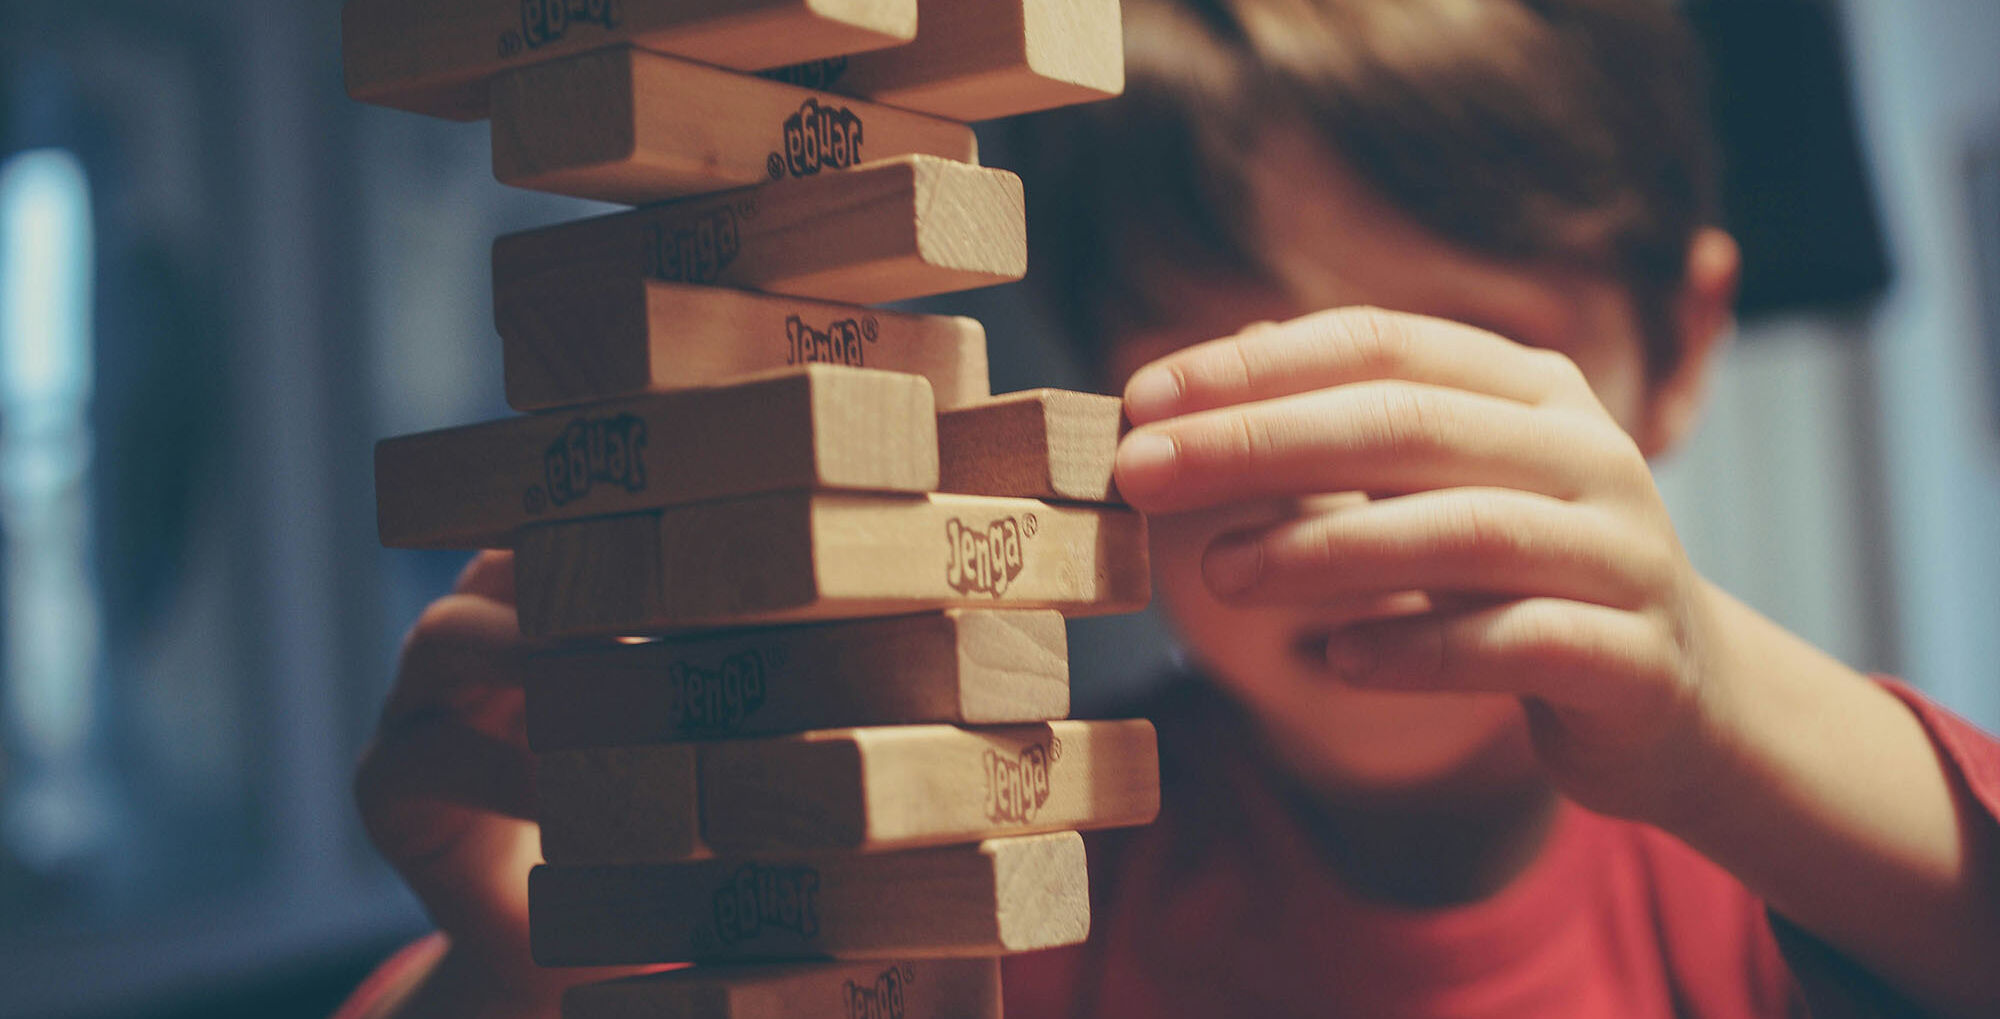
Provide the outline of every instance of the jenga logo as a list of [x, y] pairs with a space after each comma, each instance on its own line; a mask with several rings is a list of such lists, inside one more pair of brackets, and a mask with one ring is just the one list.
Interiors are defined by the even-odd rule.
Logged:
[[892, 967], [879, 975], [871, 985], [862, 985], [852, 981], [845, 982], [843, 989], [846, 1019], [906, 1019], [905, 990], [913, 975], [908, 967]]
[[834, 320], [823, 332], [808, 324], [798, 315], [787, 317], [786, 330], [788, 345], [787, 364], [833, 364], [860, 367], [865, 366], [864, 343], [873, 343], [880, 333], [876, 318]]
[[525, 50], [533, 50], [563, 40], [573, 26], [596, 25], [608, 31], [616, 30], [622, 22], [621, 0], [520, 0], [520, 29], [505, 31], [500, 42], [500, 54], [504, 59], [516, 56]]
[[798, 111], [786, 119], [782, 127], [783, 152], [770, 154], [767, 168], [772, 179], [812, 176], [824, 169], [847, 169], [859, 162], [863, 137], [863, 124], [859, 116], [844, 107], [822, 106], [817, 98], [807, 98]]
[[1050, 746], [1038, 743], [1024, 748], [1017, 754], [1005, 754], [992, 750], [986, 751], [984, 757], [986, 788], [985, 808], [988, 819], [996, 823], [1024, 824], [1033, 820], [1041, 807], [1047, 803], [1051, 789], [1051, 765], [1054, 755]]
[[758, 938], [767, 929], [789, 931], [803, 938], [814, 938], [819, 931], [816, 899], [820, 876], [815, 869], [803, 867], [778, 867], [745, 863], [714, 896], [713, 907], [716, 934], [725, 945]]
[[845, 55], [758, 72], [765, 78], [813, 90], [827, 90], [833, 88], [848, 69], [849, 59]]
[[543, 484], [527, 491], [524, 502], [529, 514], [541, 513], [549, 504], [559, 508], [587, 497], [596, 484], [611, 484], [632, 493], [644, 491], [647, 485], [643, 455], [647, 439], [646, 421], [630, 414], [607, 418], [580, 418], [571, 422], [546, 449], [543, 456]]
[[740, 252], [740, 222], [737, 210], [727, 205], [717, 207], [701, 215], [692, 222], [669, 228], [666, 224], [653, 224], [647, 240], [651, 276], [662, 281], [701, 284], [715, 283]]
[[962, 595], [985, 594], [998, 598], [1005, 595], [1025, 567], [1023, 540], [1034, 535], [1034, 518], [1030, 516], [1022, 520], [1007, 518], [994, 521], [982, 528], [969, 526], [957, 517], [947, 521], [948, 558], [946, 568], [946, 582]]
[[668, 669], [671, 688], [670, 723], [675, 730], [684, 733], [723, 732], [738, 727], [762, 706], [766, 698], [767, 672], [764, 657], [752, 649], [726, 658], [715, 669], [707, 669], [682, 661], [673, 662]]

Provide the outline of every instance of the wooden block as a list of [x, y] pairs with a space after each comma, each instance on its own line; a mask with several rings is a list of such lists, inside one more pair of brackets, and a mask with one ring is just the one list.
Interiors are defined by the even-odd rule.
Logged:
[[942, 959], [887, 962], [704, 966], [575, 987], [564, 993], [563, 1019], [797, 1019], [808, 1015], [831, 1019], [1002, 1019], [1001, 976], [998, 959]]
[[1025, 273], [1025, 224], [1020, 180], [1009, 172], [912, 155], [836, 173], [792, 179], [504, 236], [494, 245], [494, 283], [498, 308], [527, 298], [512, 291], [542, 276], [585, 274], [726, 286], [851, 303], [888, 302], [1013, 281]]
[[751, 71], [909, 42], [916, 35], [916, 0], [349, 0], [343, 9], [343, 58], [349, 95], [358, 100], [462, 121], [486, 116], [488, 79], [505, 71], [623, 42], [724, 67]]
[[866, 161], [916, 153], [976, 164], [978, 146], [970, 128], [957, 123], [621, 46], [502, 74], [492, 84], [492, 150], [496, 179], [516, 187], [634, 205], [855, 167]]
[[990, 397], [984, 329], [975, 320], [959, 316], [917, 315], [711, 287], [648, 281], [635, 277], [561, 276], [553, 273], [540, 283], [503, 293], [497, 319], [503, 340], [508, 401], [516, 410], [533, 411], [729, 381], [750, 373], [818, 362], [919, 374], [930, 380], [939, 410], [954, 409]]
[[697, 744], [681, 743], [632, 748], [619, 747], [537, 755], [535, 772], [538, 816], [544, 858], [551, 861], [626, 862], [673, 862], [707, 858], [711, 854], [700, 833]]
[[981, 404], [939, 412], [940, 491], [959, 493], [1094, 502], [1118, 502], [1112, 475], [1118, 441], [1123, 429], [1123, 403], [1118, 398], [1094, 394], [1042, 389], [1000, 396]]
[[540, 654], [529, 660], [526, 717], [530, 747], [542, 751], [795, 732], [820, 728], [941, 722], [981, 726], [1065, 718], [1071, 704], [1063, 617], [1048, 610], [953, 610], [837, 624], [730, 632], [694, 639]]
[[921, 492], [936, 485], [935, 429], [929, 384], [918, 376], [831, 366], [811, 366], [724, 386], [645, 396], [568, 413], [524, 417], [385, 440], [376, 447], [378, 522], [382, 542], [393, 547], [504, 547], [515, 530], [532, 523], [632, 512], [666, 505], [789, 489], [838, 489]]
[[540, 965], [578, 966], [733, 960], [949, 958], [992, 956], [1078, 943], [1088, 934], [1089, 909], [1084, 848], [1080, 834], [1066, 832], [899, 853], [818, 855], [771, 861], [714, 860], [684, 864], [612, 867], [539, 866], [530, 874], [530, 934], [533, 956]]
[[1119, 0], [919, 0], [919, 33], [913, 42], [892, 48], [834, 57], [767, 72], [780, 80], [872, 99], [881, 103], [967, 122], [997, 118], [1103, 99], [1119, 94], [1125, 85]]
[[[769, 739], [719, 741], [701, 746], [702, 827], [704, 838], [721, 852], [740, 855], [828, 850], [873, 852], [957, 843], [1001, 835], [1137, 826], [1151, 822], [1159, 810], [1158, 756], [1152, 723], [1136, 720], [1108, 722], [1060, 721], [986, 729], [925, 725], [832, 730]], [[662, 752], [663, 773], [673, 775], [680, 746]], [[605, 839], [595, 845], [636, 850], [639, 846]], [[604, 817], [605, 826], [615, 828], [617, 819]]]
[[844, 619], [972, 607], [1053, 608], [1074, 616], [1137, 611], [1150, 596], [1145, 518], [1128, 509], [1055, 505], [1028, 500], [942, 495], [911, 497], [786, 493], [673, 508], [661, 512], [533, 527], [521, 532], [515, 561], [522, 631], [531, 636], [608, 636], [777, 622]]

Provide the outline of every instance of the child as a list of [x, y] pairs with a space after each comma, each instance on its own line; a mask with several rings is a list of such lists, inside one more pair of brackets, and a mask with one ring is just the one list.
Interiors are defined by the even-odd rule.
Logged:
[[[1900, 686], [1860, 677], [1702, 581], [1680, 550], [1645, 463], [1687, 434], [1735, 295], [1737, 250], [1710, 222], [1711, 183], [1690, 42], [1673, 17], [1647, 0], [1126, 0], [1130, 94], [1115, 103], [1043, 117], [1025, 132], [1040, 278], [1108, 381], [1122, 380], [1134, 429], [1118, 453], [1120, 490], [1152, 516], [1158, 597], [1189, 652], [1190, 672], [1145, 710], [1160, 725], [1165, 807], [1157, 825], [1092, 839], [1093, 933], [1089, 944], [1007, 961], [1011, 1016], [1719, 1016], [2000, 1013], [2000, 746]], [[412, 949], [347, 1014], [551, 1016], [561, 986], [607, 973], [536, 970], [525, 953], [525, 871], [538, 854], [530, 822], [508, 560], [490, 554], [420, 620], [357, 788], [371, 832], [449, 936]]]

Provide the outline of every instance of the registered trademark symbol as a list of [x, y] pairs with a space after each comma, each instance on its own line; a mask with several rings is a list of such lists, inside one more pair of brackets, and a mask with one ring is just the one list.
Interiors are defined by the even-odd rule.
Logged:
[[1024, 536], [1028, 538], [1035, 537], [1039, 529], [1039, 524], [1038, 517], [1031, 513], [1024, 516], [1022, 523], [1022, 528]]
[[738, 214], [743, 219], [752, 219], [757, 215], [758, 207], [754, 199], [742, 199], [737, 208]]
[[524, 511], [530, 516], [539, 515], [546, 509], [547, 498], [544, 490], [540, 485], [526, 490], [523, 501]]
[[786, 167], [785, 160], [779, 153], [773, 152], [767, 158], [767, 174], [773, 180], [779, 180], [783, 178]]
[[916, 974], [913, 966], [906, 963], [900, 967], [901, 976], [905, 984], [914, 983]]
[[519, 55], [523, 48], [523, 40], [519, 32], [510, 30], [500, 36], [498, 48], [500, 58], [504, 60], [513, 58]]
[[1063, 752], [1063, 744], [1061, 740], [1057, 738], [1052, 738], [1050, 742], [1049, 751], [1049, 757], [1052, 762], [1061, 760]]
[[879, 325], [877, 319], [870, 315], [862, 320], [862, 333], [864, 340], [875, 343], [879, 334]]

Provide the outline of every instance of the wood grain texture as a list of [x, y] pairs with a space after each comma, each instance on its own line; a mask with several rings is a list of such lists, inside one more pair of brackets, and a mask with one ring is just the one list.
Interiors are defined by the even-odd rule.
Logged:
[[1084, 848], [1080, 834], [1066, 832], [899, 853], [816, 855], [757, 862], [721, 859], [685, 864], [614, 867], [538, 867], [530, 874], [530, 938], [534, 957], [542, 966], [603, 965], [742, 960], [948, 958], [992, 956], [1078, 943], [1088, 934], [1089, 908]]
[[503, 342], [508, 401], [515, 409], [528, 412], [726, 382], [748, 374], [806, 364], [832, 364], [918, 374], [929, 380], [940, 411], [988, 399], [990, 390], [984, 328], [975, 320], [960, 316], [920, 315], [726, 289], [585, 274], [550, 275], [537, 284], [505, 292], [496, 316]]
[[1002, 395], [976, 405], [939, 411], [940, 491], [958, 493], [1103, 503], [1118, 502], [1113, 475], [1117, 446], [1124, 426], [1122, 401], [1116, 397], [1048, 389]]
[[348, 93], [357, 100], [462, 121], [487, 115], [489, 79], [505, 71], [622, 43], [742, 71], [768, 68], [904, 43], [914, 38], [917, 25], [917, 0], [347, 0], [343, 9], [343, 59]]
[[544, 277], [644, 278], [729, 287], [851, 303], [889, 302], [1013, 281], [1025, 274], [1025, 224], [1020, 180], [1011, 173], [923, 156], [909, 156], [861, 166], [849, 171], [786, 180], [503, 236], [494, 245], [495, 308], [518, 307], [542, 291], [520, 289]]
[[[1003, 835], [1135, 826], [1151, 822], [1158, 812], [1160, 791], [1155, 733], [1149, 721], [1064, 721], [981, 729], [918, 725], [820, 731], [772, 739], [719, 741], [701, 745], [702, 830], [707, 843], [730, 855], [837, 850], [872, 852], [950, 844]], [[597, 844], [630, 858], [637, 845], [607, 838]], [[663, 771], [673, 775], [679, 747], [662, 753]], [[605, 816], [604, 828], [615, 829], [616, 818]]]
[[935, 426], [929, 384], [919, 376], [832, 366], [807, 366], [728, 385], [639, 397], [565, 413], [531, 416], [384, 440], [376, 448], [378, 523], [382, 543], [392, 547], [505, 547], [516, 530], [530, 524], [612, 514], [746, 494], [796, 489], [921, 492], [936, 488]]
[[521, 531], [515, 557], [520, 621], [524, 633], [536, 637], [611, 636], [781, 622], [844, 619], [973, 607], [1046, 608], [1077, 616], [1136, 611], [1150, 598], [1145, 520], [1133, 510], [971, 496], [857, 496], [826, 493], [786, 493], [680, 507], [653, 513], [540, 526]]
[[591, 199], [637, 205], [785, 179], [846, 170], [867, 161], [917, 153], [973, 164], [979, 155], [973, 132], [963, 124], [621, 46], [505, 73], [492, 81], [492, 147], [495, 178], [512, 186]]
[[1065, 718], [1071, 705], [1064, 619], [1053, 611], [971, 609], [832, 624], [727, 632], [698, 638], [547, 653], [528, 659], [527, 716], [529, 746], [538, 751], [645, 744], [688, 739], [765, 735], [823, 728], [941, 722], [974, 725], [1034, 722]]
[[564, 1019], [798, 1019], [803, 1016], [822, 1016], [828, 1019], [998, 1019], [1002, 1018], [1000, 965], [998, 959], [943, 959], [885, 962], [707, 966], [574, 987], [565, 993], [562, 1008]]
[[891, 48], [829, 58], [768, 72], [773, 77], [875, 100], [880, 103], [967, 122], [997, 118], [1103, 99], [1121, 93], [1125, 83], [1119, 0], [919, 0], [919, 33], [913, 42]]
[[707, 858], [711, 854], [700, 832], [698, 745], [684, 743], [632, 748], [621, 747], [540, 754], [535, 759], [537, 809], [544, 859], [551, 861], [628, 862], [674, 862]]

